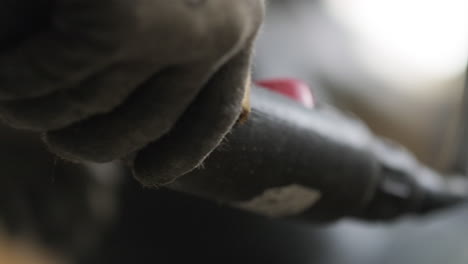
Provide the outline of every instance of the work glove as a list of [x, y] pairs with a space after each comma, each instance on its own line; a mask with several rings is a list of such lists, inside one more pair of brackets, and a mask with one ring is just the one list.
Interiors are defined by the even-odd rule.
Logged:
[[211, 151], [217, 147], [239, 117], [249, 82], [252, 46], [263, 18], [265, 0], [30, 0], [1, 0], [4, 25], [0, 29], [2, 36], [0, 58], [0, 116], [8, 124], [14, 127], [43, 133], [43, 137], [50, 150], [66, 159], [77, 161], [107, 162], [119, 159], [126, 159], [142, 183], [149, 186], [158, 186], [168, 183], [199, 166]]

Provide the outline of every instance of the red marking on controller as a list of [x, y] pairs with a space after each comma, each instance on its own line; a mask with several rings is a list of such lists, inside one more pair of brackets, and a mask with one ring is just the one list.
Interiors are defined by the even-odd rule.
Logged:
[[288, 97], [300, 103], [306, 107], [310, 108], [314, 108], [314, 99], [309, 86], [302, 81], [294, 79], [283, 78], [279, 79], [273, 79], [258, 81], [256, 83], [257, 85]]

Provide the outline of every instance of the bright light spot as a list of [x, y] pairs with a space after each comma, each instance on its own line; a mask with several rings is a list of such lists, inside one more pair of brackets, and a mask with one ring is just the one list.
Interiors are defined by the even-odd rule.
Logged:
[[437, 82], [441, 83], [461, 74], [464, 70], [468, 56], [468, 1], [464, 0], [327, 0], [328, 8], [341, 24], [348, 29], [354, 39], [354, 47], [356, 51], [356, 56], [370, 72], [396, 88], [414, 90], [418, 92], [431, 86], [435, 87]]

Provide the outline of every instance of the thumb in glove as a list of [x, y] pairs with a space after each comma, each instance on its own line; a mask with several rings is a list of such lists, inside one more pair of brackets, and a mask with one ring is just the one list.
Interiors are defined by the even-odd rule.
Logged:
[[[168, 146], [159, 148], [173, 150], [161, 154], [167, 165], [183, 175], [190, 167], [198, 165], [229, 129], [240, 112], [240, 102], [249, 74], [251, 46], [262, 20], [264, 0], [215, 0], [195, 1], [137, 0], [133, 1], [113, 0], [54, 0], [48, 26], [27, 38], [18, 45], [0, 52], [0, 116], [9, 124], [16, 127], [44, 133], [44, 137], [51, 150], [65, 158], [80, 161], [106, 162], [124, 157], [154, 143], [137, 156], [136, 164], [144, 164], [140, 159], [150, 159], [151, 149], [160, 144]], [[172, 169], [158, 169], [137, 165], [136, 173], [150, 179], [154, 174], [148, 171], [168, 171], [168, 175]], [[178, 160], [180, 146], [196, 149], [197, 153]], [[178, 134], [192, 134], [194, 136], [183, 145]], [[192, 122], [198, 124], [197, 129], [188, 124]], [[212, 128], [205, 131], [210, 119]], [[182, 143], [178, 147], [170, 142]], [[171, 178], [163, 174], [162, 178]]]

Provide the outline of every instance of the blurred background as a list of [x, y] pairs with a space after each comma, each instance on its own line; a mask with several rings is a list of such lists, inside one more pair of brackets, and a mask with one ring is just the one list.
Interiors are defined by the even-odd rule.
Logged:
[[377, 134], [397, 140], [412, 150], [424, 163], [441, 170], [449, 170], [453, 164], [458, 127], [460, 126], [460, 112], [463, 95], [464, 74], [468, 56], [468, 1], [462, 0], [394, 0], [324, 0], [320, 1], [300, 0], [271, 0], [266, 24], [257, 49], [256, 74], [258, 79], [282, 76], [296, 77], [308, 81], [318, 97], [354, 113], [365, 121]]
[[[346, 220], [324, 226], [262, 218], [165, 190], [155, 191], [142, 189], [126, 171], [115, 165], [80, 167], [52, 157], [42, 145], [38, 135], [16, 131], [0, 126], [0, 168], [2, 174], [0, 188], [0, 264], [42, 263], [38, 259], [45, 259], [43, 263], [123, 263], [179, 263], [191, 261], [217, 261], [225, 263], [276, 263], [353, 264], [396, 263], [410, 264], [468, 263], [468, 205], [420, 218], [406, 218], [390, 223], [368, 223]], [[333, 104], [363, 119], [376, 134], [398, 141], [412, 151], [425, 164], [447, 174], [456, 172], [458, 155], [464, 134], [463, 107], [465, 70], [468, 59], [468, 0], [269, 0], [265, 25], [256, 48], [255, 79], [294, 77], [309, 83], [319, 104]], [[23, 258], [16, 261], [18, 254]]]

